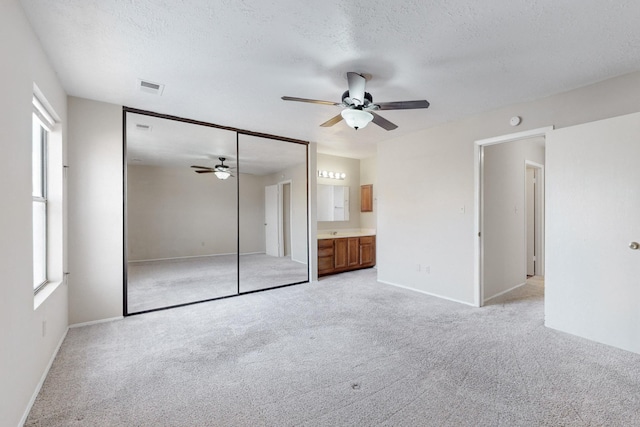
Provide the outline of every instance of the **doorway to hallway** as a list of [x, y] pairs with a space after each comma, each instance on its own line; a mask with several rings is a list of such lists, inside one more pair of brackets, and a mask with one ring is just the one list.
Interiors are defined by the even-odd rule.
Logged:
[[477, 235], [476, 258], [476, 305], [481, 306], [490, 300], [526, 284], [528, 276], [535, 277], [539, 282], [544, 275], [544, 144], [546, 131], [552, 128], [543, 128], [480, 141], [476, 141], [476, 227]]

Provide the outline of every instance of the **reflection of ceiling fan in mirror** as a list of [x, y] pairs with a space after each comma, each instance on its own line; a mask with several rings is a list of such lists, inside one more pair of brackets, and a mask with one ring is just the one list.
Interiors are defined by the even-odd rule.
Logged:
[[329, 101], [284, 96], [280, 99], [287, 101], [293, 101], [338, 106], [344, 108], [342, 112], [319, 126], [329, 127], [338, 123], [344, 119], [349, 127], [356, 129], [362, 128], [372, 121], [377, 125], [388, 131], [398, 128], [398, 126], [379, 115], [374, 112], [376, 110], [395, 110], [418, 109], [428, 108], [430, 104], [427, 100], [404, 101], [374, 103], [371, 94], [365, 91], [365, 87], [367, 78], [363, 75], [353, 72], [347, 72], [348, 90], [342, 94], [342, 102], [338, 103]]
[[199, 174], [204, 173], [215, 173], [216, 177], [220, 179], [225, 180], [231, 176], [232, 176], [230, 171], [231, 167], [223, 163], [227, 160], [225, 157], [219, 157], [220, 164], [215, 165], [213, 168], [202, 166], [192, 165], [191, 168], [198, 169], [194, 171]]

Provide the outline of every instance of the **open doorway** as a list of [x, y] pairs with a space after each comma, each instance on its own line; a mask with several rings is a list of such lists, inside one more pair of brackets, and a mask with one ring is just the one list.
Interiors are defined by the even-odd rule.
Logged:
[[270, 185], [265, 187], [265, 240], [266, 254], [275, 257], [292, 257], [292, 211], [291, 192], [292, 180], [282, 181], [275, 185]]
[[[526, 284], [529, 273], [538, 280], [537, 285], [544, 274], [544, 144], [545, 133], [553, 128], [543, 128], [484, 140], [476, 141], [476, 229], [477, 233], [476, 258], [476, 305], [481, 306], [493, 299]], [[530, 256], [535, 262], [529, 267]]]

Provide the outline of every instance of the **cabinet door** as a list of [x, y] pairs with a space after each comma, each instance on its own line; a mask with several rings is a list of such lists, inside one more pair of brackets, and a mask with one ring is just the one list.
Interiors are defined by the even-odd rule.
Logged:
[[334, 239], [322, 239], [318, 241], [318, 275], [328, 274], [334, 271]]
[[359, 261], [361, 267], [375, 266], [375, 236], [369, 236], [360, 238], [359, 253], [360, 258]]
[[348, 265], [348, 238], [342, 238], [340, 239], [334, 239], [334, 268], [337, 270], [346, 268]]
[[348, 238], [348, 267], [357, 267], [360, 263], [360, 259], [359, 250], [360, 252], [359, 243], [359, 238], [355, 237], [356, 238]]
[[373, 196], [372, 183], [367, 185], [361, 185], [361, 212], [373, 212]]

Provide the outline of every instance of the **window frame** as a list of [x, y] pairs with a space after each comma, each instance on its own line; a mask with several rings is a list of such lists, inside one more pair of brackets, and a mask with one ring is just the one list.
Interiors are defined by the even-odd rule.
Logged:
[[[50, 133], [55, 121], [34, 94], [33, 100], [32, 131], [32, 209], [33, 279], [33, 290], [35, 295], [47, 285], [49, 270], [48, 262], [49, 252], [49, 231], [48, 192], [48, 142]], [[37, 212], [44, 212], [43, 215]]]

